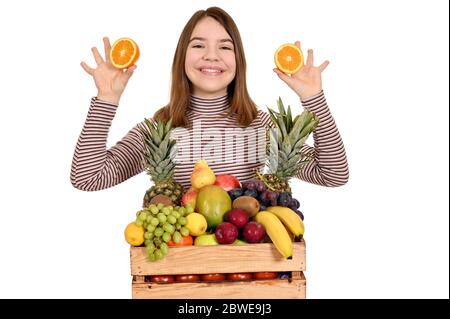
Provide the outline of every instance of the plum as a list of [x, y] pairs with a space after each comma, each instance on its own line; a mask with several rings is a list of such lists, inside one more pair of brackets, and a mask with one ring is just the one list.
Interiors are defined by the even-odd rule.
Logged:
[[231, 244], [237, 239], [238, 235], [238, 228], [233, 224], [229, 222], [223, 222], [217, 226], [215, 231], [215, 235], [217, 240], [220, 244]]
[[224, 216], [225, 221], [229, 222], [233, 224], [239, 229], [243, 228], [248, 222], [249, 218], [249, 215], [245, 210], [241, 209], [233, 209]]
[[245, 240], [249, 243], [257, 243], [263, 240], [266, 234], [264, 226], [262, 224], [255, 222], [250, 222], [245, 225], [245, 226], [242, 233]]
[[294, 209], [298, 209], [300, 207], [300, 203], [297, 199], [293, 198], [292, 199], [291, 201], [292, 205], [296, 208]]
[[299, 215], [302, 221], [304, 220], [304, 216], [302, 212], [300, 210], [296, 209], [294, 211]]
[[259, 197], [258, 196], [258, 193], [256, 189], [247, 189], [246, 191], [245, 189], [244, 196], [249, 196], [255, 198]]
[[229, 191], [228, 192], [228, 193], [232, 200], [233, 200], [243, 195], [244, 194], [244, 190], [241, 188], [236, 188], [234, 189], [233, 189]]
[[278, 275], [279, 278], [282, 279], [290, 279], [291, 277], [291, 273], [289, 272], [280, 272]]
[[278, 199], [278, 205], [288, 207], [290, 202], [292, 198], [291, 194], [287, 192], [283, 192], [279, 194]]

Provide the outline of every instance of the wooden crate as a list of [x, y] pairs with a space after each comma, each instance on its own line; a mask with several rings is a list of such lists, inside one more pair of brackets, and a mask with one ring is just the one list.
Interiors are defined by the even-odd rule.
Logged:
[[[271, 243], [257, 244], [249, 244], [240, 246], [230, 245], [170, 247], [168, 255], [162, 260], [157, 262], [148, 261], [146, 252], [144, 247], [131, 247], [130, 251], [132, 282], [132, 298], [161, 298], [182, 299], [225, 298], [229, 299], [238, 298], [272, 299], [279, 298], [306, 298], [306, 280], [303, 273], [306, 269], [306, 260], [305, 241], [293, 243], [293, 257], [285, 260]], [[146, 276], [159, 275], [226, 273], [263, 272], [261, 271], [282, 272], [291, 272], [291, 278], [285, 279], [241, 281], [206, 282], [187, 283], [183, 282], [167, 283], [154, 283], [146, 281]]]

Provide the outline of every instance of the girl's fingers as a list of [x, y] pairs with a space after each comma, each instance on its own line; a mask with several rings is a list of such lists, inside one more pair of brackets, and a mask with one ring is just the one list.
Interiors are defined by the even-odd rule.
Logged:
[[108, 37], [104, 37], [103, 40], [104, 44], [105, 56], [105, 60], [108, 62], [110, 62], [110, 55], [111, 45]]
[[308, 52], [306, 64], [307, 66], [311, 66], [312, 68], [314, 61], [313, 54], [313, 50], [311, 49], [309, 49]]
[[126, 80], [128, 81], [129, 79], [132, 75], [137, 66], [135, 65], [132, 66], [124, 71], [124, 75]]
[[80, 64], [81, 66], [88, 74], [93, 75], [94, 71], [94, 69], [88, 66], [85, 62], [81, 62]]
[[103, 63], [104, 63], [104, 61], [100, 54], [99, 53], [96, 47], [93, 47], [92, 50], [94, 56], [95, 62], [96, 60], [97, 65], [99, 65]]
[[327, 60], [323, 62], [319, 67], [319, 68], [321, 72], [325, 70], [325, 69], [329, 64], [330, 62]]
[[301, 50], [301, 45], [300, 41], [295, 41], [295, 45]]
[[128, 73], [130, 73], [134, 71], [137, 67], [137, 65], [132, 65], [131, 67], [127, 68], [125, 72]]

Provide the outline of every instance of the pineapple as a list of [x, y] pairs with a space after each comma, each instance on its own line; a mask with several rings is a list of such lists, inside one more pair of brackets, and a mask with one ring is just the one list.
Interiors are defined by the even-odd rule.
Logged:
[[304, 111], [293, 119], [290, 106], [286, 110], [280, 97], [277, 102], [279, 111], [278, 113], [268, 107], [269, 113], [276, 128], [269, 130], [269, 136], [270, 142], [267, 151], [268, 155], [267, 164], [269, 172], [266, 174], [257, 173], [258, 178], [263, 181], [269, 190], [277, 192], [286, 192], [291, 193], [291, 189], [288, 182], [290, 178], [297, 175], [304, 165], [310, 161], [312, 157], [312, 153], [301, 153], [300, 151], [305, 141], [318, 125], [319, 121], [315, 114], [307, 110]]
[[158, 195], [164, 195], [170, 198], [174, 205], [179, 205], [183, 194], [183, 187], [173, 179], [175, 167], [174, 159], [176, 152], [176, 141], [169, 138], [172, 130], [172, 121], [170, 120], [166, 123], [159, 121], [156, 123], [146, 119], [145, 122], [148, 130], [142, 130], [144, 138], [144, 166], [145, 170], [155, 185], [146, 191], [143, 202], [143, 208], [148, 207], [152, 198]]

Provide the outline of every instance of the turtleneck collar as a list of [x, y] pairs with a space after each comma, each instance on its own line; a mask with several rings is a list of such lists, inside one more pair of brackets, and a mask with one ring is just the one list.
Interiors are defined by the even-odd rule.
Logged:
[[214, 98], [202, 98], [191, 95], [190, 100], [189, 110], [195, 113], [212, 114], [219, 114], [229, 111], [229, 106], [228, 95], [220, 97]]

